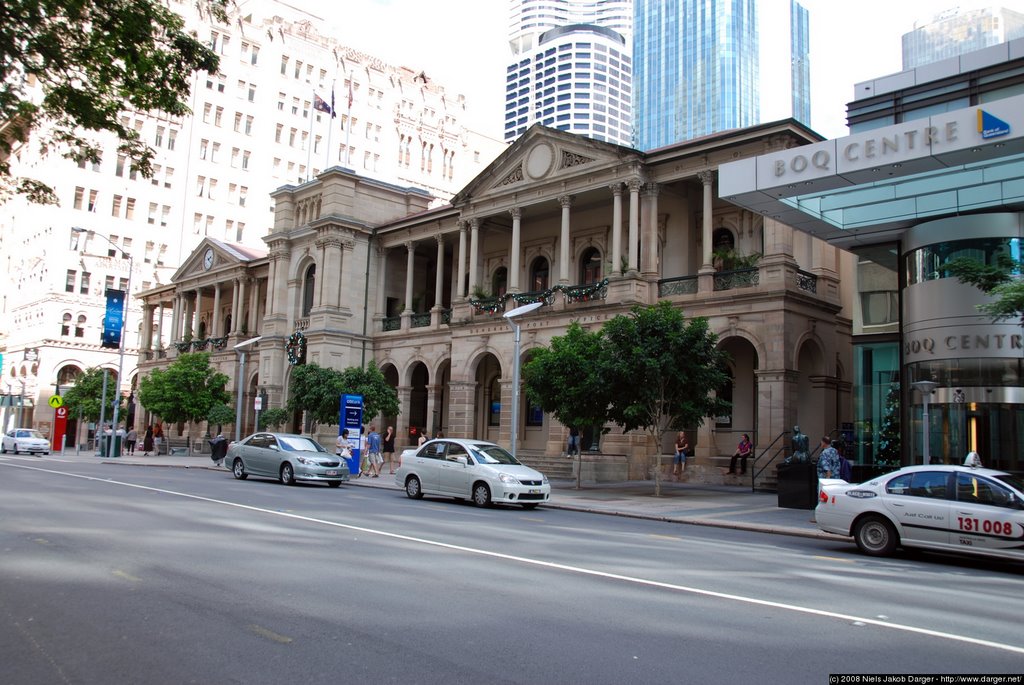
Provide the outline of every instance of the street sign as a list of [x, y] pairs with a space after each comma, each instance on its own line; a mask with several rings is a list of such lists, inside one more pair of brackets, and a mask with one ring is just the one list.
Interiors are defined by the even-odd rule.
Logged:
[[254, 411], [262, 411], [262, 396], [258, 395], [254, 399]]
[[59, 395], [53, 395], [49, 400], [49, 405], [55, 409], [63, 407], [64, 403], [63, 398]]

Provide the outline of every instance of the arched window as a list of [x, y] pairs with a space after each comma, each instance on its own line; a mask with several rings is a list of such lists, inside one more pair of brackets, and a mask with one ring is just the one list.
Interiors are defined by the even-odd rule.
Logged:
[[79, 315], [77, 319], [77, 323], [75, 329], [75, 337], [80, 338], [84, 337], [85, 328], [87, 320], [85, 315]]
[[549, 286], [549, 266], [546, 257], [537, 257], [532, 261], [530, 269], [530, 285], [531, 291], [545, 291]]
[[225, 318], [224, 326], [223, 331], [226, 334], [232, 332], [232, 317], [229, 313]]
[[311, 264], [305, 273], [303, 289], [302, 314], [303, 317], [308, 317], [313, 305], [316, 268], [316, 264]]
[[595, 248], [591, 247], [584, 251], [580, 260], [580, 284], [588, 284], [595, 283], [601, 280], [602, 274], [601, 253]]
[[506, 294], [508, 279], [508, 271], [506, 267], [500, 267], [493, 273], [491, 292], [493, 296], [500, 296]]
[[74, 365], [66, 365], [58, 372], [57, 379], [57, 383], [62, 386], [66, 386], [74, 384], [79, 376], [82, 372], [80, 368]]
[[495, 376], [490, 383], [490, 406], [488, 409], [488, 426], [500, 426], [501, 410], [501, 391], [500, 376]]
[[207, 325], [205, 320], [201, 320], [198, 327], [197, 339], [202, 340], [207, 339]]
[[65, 313], [62, 318], [61, 332], [61, 336], [69, 336], [71, 327], [72, 315], [69, 313]]

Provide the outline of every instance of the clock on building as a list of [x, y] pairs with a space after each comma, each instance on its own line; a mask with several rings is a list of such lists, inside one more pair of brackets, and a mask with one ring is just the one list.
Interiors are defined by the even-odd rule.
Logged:
[[203, 266], [204, 270], [209, 270], [212, 268], [214, 261], [214, 252], [212, 248], [208, 248], [204, 254], [203, 261]]

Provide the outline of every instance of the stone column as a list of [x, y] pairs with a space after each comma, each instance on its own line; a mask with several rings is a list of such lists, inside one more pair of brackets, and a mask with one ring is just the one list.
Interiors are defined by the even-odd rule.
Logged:
[[325, 292], [328, 268], [327, 262], [328, 240], [320, 238], [313, 242], [319, 253], [317, 261], [316, 259], [317, 266], [315, 290], [314, 295], [313, 308], [319, 307], [326, 304]]
[[469, 287], [468, 291], [471, 295], [474, 289], [480, 286], [478, 279], [478, 266], [480, 245], [479, 244], [480, 239], [479, 234], [480, 220], [475, 218], [470, 220], [471, 229], [469, 275]]
[[163, 344], [164, 337], [163, 333], [165, 314], [165, 306], [163, 300], [159, 304], [159, 318], [157, 324], [157, 349], [164, 350], [164, 342]]
[[413, 281], [415, 262], [415, 243], [411, 241], [407, 241], [405, 245], [407, 252], [407, 268], [405, 282], [405, 306], [402, 313], [404, 317], [407, 314], [411, 315], [415, 312], [412, 305], [413, 293]]
[[[376, 248], [377, 264], [377, 288], [375, 305], [377, 316], [382, 317], [386, 316], [386, 282], [387, 260], [387, 251], [383, 246], [378, 244]], [[373, 249], [369, 244], [366, 249]]]
[[195, 315], [195, 301], [189, 298], [188, 294], [184, 293], [183, 294], [185, 309], [185, 320], [184, 324], [185, 328], [182, 336], [183, 338], [187, 337], [190, 339], [194, 337], [194, 327], [193, 327]]
[[289, 308], [287, 303], [289, 283], [288, 272], [288, 262], [290, 258], [290, 252], [280, 251], [273, 254], [274, 264], [274, 269], [273, 308], [274, 314], [287, 315]]
[[639, 237], [639, 192], [643, 182], [638, 177], [628, 180], [627, 185], [630, 193], [628, 239], [627, 251], [628, 261], [628, 271], [632, 274], [636, 274], [638, 270], [638, 258], [637, 249]]
[[712, 188], [714, 176], [714, 172], [707, 170], [698, 173], [698, 177], [703, 185], [702, 226], [702, 263], [701, 271], [713, 271], [712, 240], [713, 212], [713, 199]]
[[154, 305], [147, 303], [143, 305], [143, 316], [141, 348], [145, 351], [151, 350], [152, 337], [153, 315]]
[[254, 337], [257, 333], [258, 325], [257, 316], [259, 297], [259, 280], [256, 278], [252, 278], [252, 292], [250, 296], [250, 303], [248, 317], [248, 329]]
[[622, 253], [621, 244], [622, 220], [622, 197], [623, 189], [621, 183], [616, 183], [609, 186], [613, 196], [613, 202], [612, 233], [611, 240], [612, 246], [611, 263], [611, 275], [621, 275], [621, 257]]
[[458, 261], [456, 293], [456, 299], [465, 299], [467, 295], [466, 286], [467, 232], [467, 227], [466, 222], [458, 221], [459, 233]]
[[[276, 263], [274, 259], [270, 259], [268, 262], [268, 287], [267, 289], [268, 295], [273, 292], [270, 284], [275, 283]], [[270, 315], [275, 311], [273, 299], [272, 297], [267, 297], [266, 304], [266, 315]], [[233, 326], [237, 329], [237, 317], [232, 316]]]
[[643, 236], [641, 240], [642, 247], [641, 274], [650, 277], [656, 277], [659, 271], [658, 264], [658, 202], [659, 186], [655, 183], [647, 183], [644, 187], [645, 204], [646, 214], [642, 224]]
[[434, 308], [440, 311], [443, 307], [443, 296], [442, 291], [443, 287], [444, 265], [444, 236], [441, 232], [435, 236], [437, 243], [437, 250], [435, 276], [435, 303]]
[[[410, 420], [410, 414], [412, 386], [406, 386], [398, 385], [396, 391], [400, 407], [399, 418], [405, 417], [406, 422]], [[404, 433], [400, 428], [396, 425], [396, 435]], [[408, 436], [408, 429], [412, 426], [407, 423], [404, 434]]]
[[235, 278], [232, 282], [233, 290], [232, 290], [231, 313], [231, 329], [226, 333], [229, 335], [234, 335], [239, 329], [239, 279]]
[[234, 324], [239, 334], [245, 329], [247, 334], [249, 332], [246, 326], [245, 315], [245, 299], [247, 278], [243, 276], [236, 280], [238, 287], [237, 312], [237, 317], [232, 320], [238, 322]]
[[435, 386], [431, 385], [426, 385], [426, 415], [425, 422], [428, 435], [433, 436], [439, 427], [435, 425], [434, 419], [435, 397]]
[[221, 337], [221, 283], [217, 282], [215, 285], [213, 312], [211, 324], [211, 337]]
[[195, 307], [193, 329], [193, 337], [197, 337], [200, 329], [202, 305], [202, 287], [196, 289], [195, 294]]
[[172, 300], [171, 328], [170, 333], [172, 341], [179, 341], [179, 337], [181, 313], [180, 307], [181, 301], [179, 294], [175, 293]]
[[449, 389], [449, 398], [447, 435], [451, 437], [472, 438], [478, 437], [476, 433], [476, 407], [475, 403], [476, 383], [472, 381], [464, 381], [450, 380], [448, 385]]
[[561, 216], [559, 260], [559, 283], [565, 285], [570, 284], [569, 273], [570, 219], [570, 213], [573, 197], [568, 195], [558, 197], [561, 208]]
[[508, 285], [509, 292], [517, 294], [520, 290], [520, 267], [521, 245], [521, 221], [522, 211], [520, 207], [515, 207], [510, 210], [512, 218], [512, 231]]

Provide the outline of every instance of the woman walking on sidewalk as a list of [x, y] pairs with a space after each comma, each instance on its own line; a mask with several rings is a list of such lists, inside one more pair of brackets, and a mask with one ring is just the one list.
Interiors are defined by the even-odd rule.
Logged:
[[154, 447], [154, 438], [152, 425], [147, 425], [143, 441], [143, 448], [144, 452], [143, 456], [149, 456], [149, 453], [153, 451]]

